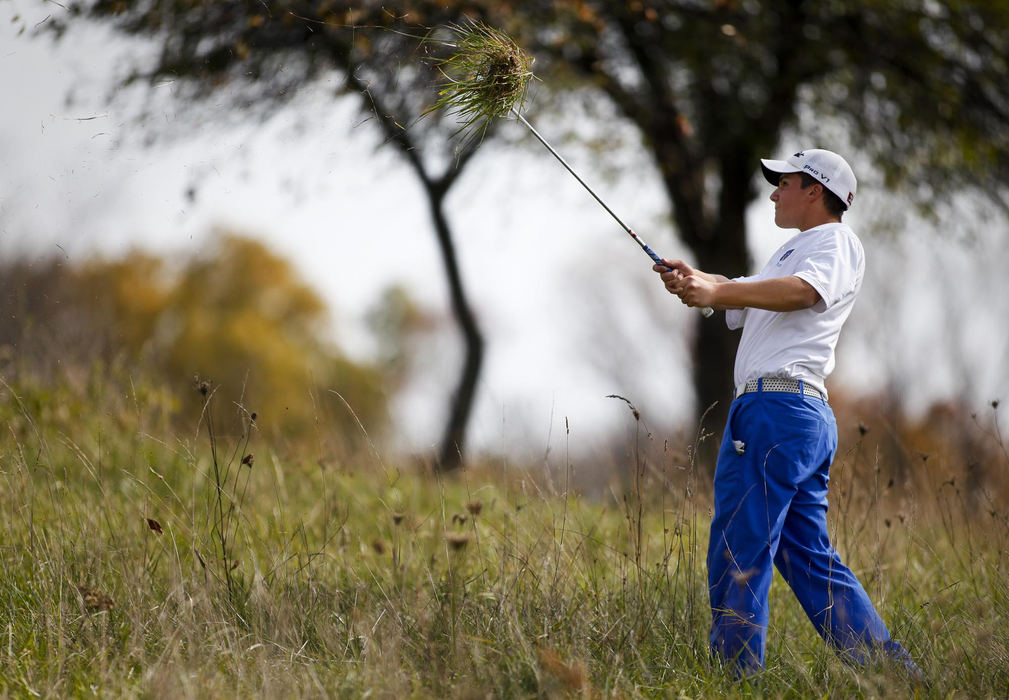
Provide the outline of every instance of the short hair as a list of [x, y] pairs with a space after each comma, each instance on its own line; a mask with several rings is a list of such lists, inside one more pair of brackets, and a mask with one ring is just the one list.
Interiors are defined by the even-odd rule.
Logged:
[[809, 174], [805, 172], [800, 172], [801, 184], [801, 189], [806, 189], [815, 184], [820, 184], [823, 191], [823, 201], [828, 213], [840, 220], [847, 208], [843, 201], [838, 196]]

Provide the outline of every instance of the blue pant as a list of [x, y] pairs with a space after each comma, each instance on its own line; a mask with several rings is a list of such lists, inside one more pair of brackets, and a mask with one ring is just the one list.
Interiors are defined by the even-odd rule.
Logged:
[[741, 672], [750, 673], [763, 668], [768, 617], [768, 596], [774, 564], [790, 586], [818, 633], [847, 659], [860, 663], [877, 649], [913, 665], [902, 646], [890, 640], [889, 632], [856, 577], [843, 563], [829, 541], [826, 517], [829, 467], [837, 448], [837, 430], [832, 410], [824, 400], [800, 394], [757, 392], [742, 395], [732, 403], [718, 458], [714, 482], [714, 515], [707, 559], [712, 620], [710, 640], [715, 655], [736, 664]]

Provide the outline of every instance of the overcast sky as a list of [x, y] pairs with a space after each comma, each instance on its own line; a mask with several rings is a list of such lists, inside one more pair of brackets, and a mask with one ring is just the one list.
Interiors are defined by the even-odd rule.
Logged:
[[[174, 84], [155, 86], [157, 111], [138, 124], [139, 95], [109, 99], [111, 83], [135, 48], [101, 30], [71, 33], [61, 44], [33, 36], [35, 26], [64, 9], [56, 3], [0, 0], [0, 219], [0, 254], [79, 258], [96, 252], [114, 256], [135, 245], [157, 252], [198, 249], [215, 227], [229, 227], [261, 238], [296, 265], [331, 305], [338, 336], [349, 353], [368, 352], [360, 317], [387, 285], [404, 283], [424, 306], [447, 318], [447, 299], [426, 205], [413, 178], [392, 149], [382, 147], [353, 101], [334, 101], [326, 85], [297, 99], [291, 109], [264, 123], [244, 124], [223, 114], [212, 121], [229, 126], [194, 125], [184, 103], [170, 99]], [[544, 149], [527, 140], [522, 147], [488, 147], [471, 165], [449, 199], [464, 278], [487, 338], [489, 355], [472, 432], [477, 446], [527, 445], [542, 452], [570, 427], [576, 442], [626, 421], [626, 409], [605, 395], [626, 395], [662, 425], [689, 417], [689, 369], [682, 335], [698, 319], [664, 294], [643, 254]], [[951, 243], [942, 231], [911, 220], [914, 231], [897, 239], [865, 235], [892, 214], [886, 194], [861, 191], [849, 220], [862, 235], [870, 260], [866, 284], [845, 338], [834, 379], [854, 391], [869, 392], [889, 382], [916, 411], [930, 400], [967, 392], [978, 405], [1009, 393], [1003, 362], [1009, 353], [1003, 326], [1006, 310], [1003, 291], [1004, 218], [988, 225], [973, 246]], [[612, 206], [660, 254], [675, 256], [675, 238], [666, 221], [666, 203], [648, 163], [634, 148], [606, 156], [604, 177], [598, 155], [565, 143], [566, 155]], [[418, 358], [418, 377], [398, 408], [398, 430], [407, 445], [422, 446], [438, 440], [443, 410], [457, 375], [458, 345], [450, 332], [433, 341]], [[771, 227], [771, 205], [762, 197], [750, 210], [754, 257], [760, 264], [787, 235]], [[149, 134], [159, 134], [156, 144], [144, 147]], [[963, 310], [947, 317], [945, 306]], [[537, 125], [550, 137], [550, 123]]]

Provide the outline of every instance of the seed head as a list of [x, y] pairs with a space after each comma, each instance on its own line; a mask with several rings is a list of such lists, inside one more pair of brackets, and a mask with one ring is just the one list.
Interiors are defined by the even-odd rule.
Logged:
[[611, 398], [618, 399], [626, 403], [631, 411], [633, 416], [636, 421], [640, 421], [641, 417], [640, 411], [626, 398], [622, 396], [614, 394], [610, 394], [612, 395], [607, 395], [607, 398]]
[[203, 380], [198, 374], [194, 376], [194, 386], [200, 395], [204, 397], [208, 396], [211, 386], [209, 381]]
[[470, 534], [457, 532], [449, 532], [444, 536], [449, 546], [454, 550], [459, 551], [465, 548], [471, 540]]
[[83, 585], [79, 585], [78, 590], [81, 595], [84, 606], [88, 612], [110, 611], [116, 605], [111, 597], [99, 590], [90, 588]]
[[754, 567], [744, 571], [740, 571], [736, 570], [731, 572], [733, 580], [737, 585], [742, 586], [746, 585], [749, 580], [758, 572], [758, 568]]

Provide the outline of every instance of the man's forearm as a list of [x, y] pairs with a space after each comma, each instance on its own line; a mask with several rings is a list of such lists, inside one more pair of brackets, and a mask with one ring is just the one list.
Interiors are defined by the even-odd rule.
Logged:
[[781, 312], [793, 311], [811, 307], [820, 299], [819, 295], [811, 285], [796, 276], [749, 282], [737, 282], [722, 278], [718, 280], [709, 280], [715, 283], [713, 306], [725, 309], [748, 307]]

